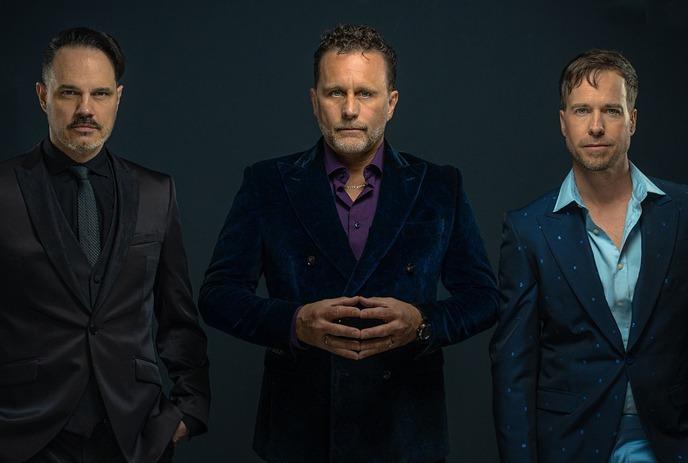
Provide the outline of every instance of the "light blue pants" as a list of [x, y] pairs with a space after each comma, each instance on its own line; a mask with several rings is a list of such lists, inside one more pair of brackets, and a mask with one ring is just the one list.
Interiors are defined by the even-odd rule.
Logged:
[[612, 452], [609, 463], [657, 463], [656, 459], [643, 430], [640, 420], [637, 415], [624, 415], [623, 414], [616, 444]]

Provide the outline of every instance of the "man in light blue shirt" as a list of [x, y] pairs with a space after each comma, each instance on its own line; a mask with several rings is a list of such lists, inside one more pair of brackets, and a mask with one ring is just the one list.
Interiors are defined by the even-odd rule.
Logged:
[[638, 76], [629, 61], [617, 51], [591, 50], [570, 61], [560, 79], [561, 96], [560, 125], [573, 161], [572, 168], [559, 189], [506, 216], [500, 266], [501, 303], [498, 327], [492, 341], [495, 417], [502, 462], [553, 462], [648, 463], [688, 461], [688, 346], [685, 341], [688, 327], [688, 219], [680, 214], [688, 199], [688, 187], [648, 178], [628, 160], [628, 148], [636, 128]]

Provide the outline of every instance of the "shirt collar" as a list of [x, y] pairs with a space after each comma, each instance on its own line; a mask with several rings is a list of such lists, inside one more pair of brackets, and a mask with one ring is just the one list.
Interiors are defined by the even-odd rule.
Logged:
[[87, 167], [92, 173], [109, 178], [111, 176], [106, 149], [101, 149], [97, 155], [85, 163], [79, 164], [64, 153], [58, 148], [47, 138], [42, 144], [43, 153], [47, 169], [50, 175], [56, 175], [66, 170], [70, 167], [76, 165], [82, 165]]
[[[659, 188], [630, 161], [630, 172], [632, 184], [632, 198], [640, 204], [650, 193], [662, 196], [666, 194]], [[557, 212], [572, 203], [576, 203], [579, 207], [586, 208], [576, 185], [573, 169], [571, 169], [561, 185], [557, 199], [554, 207], [553, 212]]]
[[[329, 177], [335, 172], [344, 169], [345, 172], [348, 173], [346, 166], [339, 160], [330, 146], [325, 142], [323, 142], [324, 146], [324, 162], [326, 173]], [[376, 151], [371, 163], [367, 165], [365, 171], [372, 170], [368, 167], [373, 167], [377, 169], [378, 173], [382, 173], [383, 169], [384, 149], [384, 142], [382, 142]]]

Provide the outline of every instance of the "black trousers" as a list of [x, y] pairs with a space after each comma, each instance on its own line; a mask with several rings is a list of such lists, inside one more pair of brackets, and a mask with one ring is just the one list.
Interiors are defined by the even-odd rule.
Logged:
[[[112, 430], [109, 424], [104, 423], [97, 426], [90, 438], [64, 431], [59, 434], [44, 448], [36, 455], [25, 463], [127, 463], [120, 450]], [[174, 450], [171, 444], [165, 451], [158, 463], [172, 463]]]

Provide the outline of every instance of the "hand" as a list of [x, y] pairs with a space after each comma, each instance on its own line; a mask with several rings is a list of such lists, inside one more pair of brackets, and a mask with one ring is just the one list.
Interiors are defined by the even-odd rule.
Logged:
[[360, 297], [359, 303], [365, 308], [360, 311], [360, 319], [379, 319], [384, 321], [385, 323], [361, 331], [361, 347], [359, 353], [359, 360], [406, 345], [417, 339], [417, 330], [423, 319], [422, 315], [418, 309], [412, 305], [394, 298], [384, 297], [376, 297], [368, 298]]
[[296, 322], [296, 335], [298, 340], [346, 358], [358, 361], [358, 352], [360, 348], [360, 330], [356, 328], [337, 323], [337, 320], [350, 317], [359, 318], [360, 311], [356, 306], [359, 302], [359, 297], [343, 297], [334, 299], [327, 299], [304, 305], [298, 312]]
[[180, 422], [172, 438], [172, 444], [175, 448], [179, 442], [188, 438], [188, 431], [187, 427], [183, 421]]

